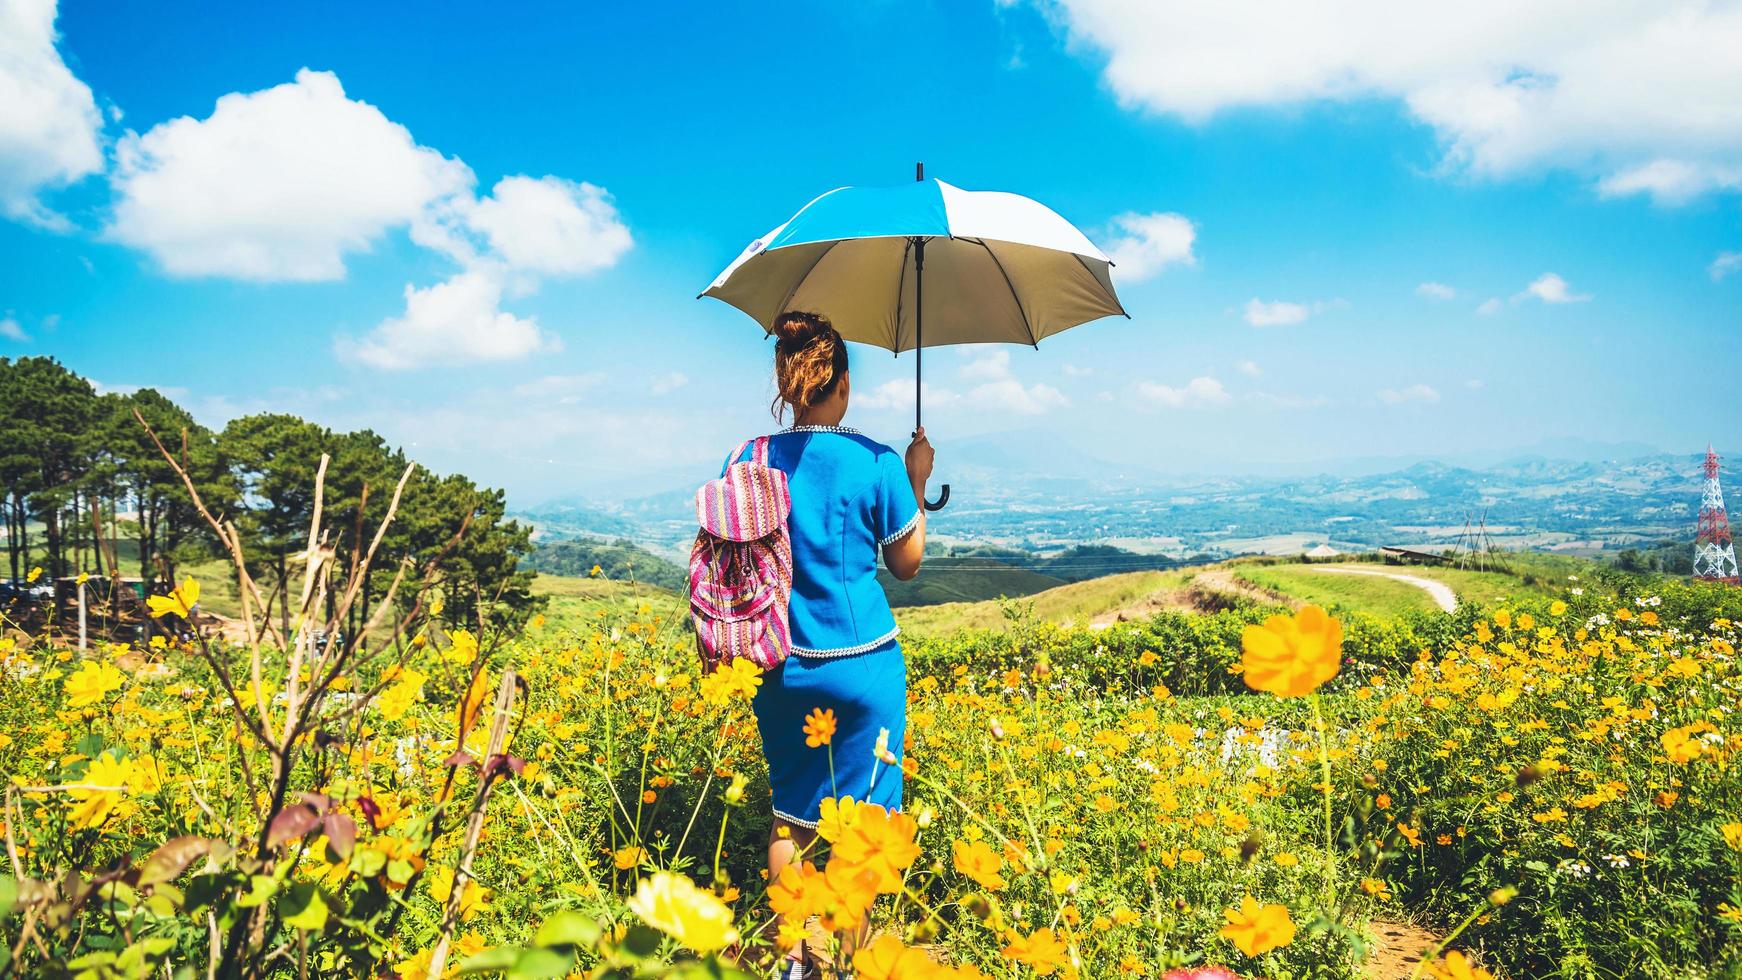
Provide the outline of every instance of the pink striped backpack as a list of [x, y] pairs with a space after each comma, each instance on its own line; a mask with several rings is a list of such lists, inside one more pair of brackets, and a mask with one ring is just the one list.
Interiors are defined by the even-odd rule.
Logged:
[[[791, 644], [788, 616], [793, 572], [792, 546], [787, 521], [792, 506], [786, 473], [768, 465], [768, 436], [740, 445], [730, 458], [724, 475], [699, 487], [696, 499], [699, 531], [691, 553], [689, 578], [691, 613], [705, 673], [736, 658], [746, 658], [765, 670], [780, 666], [789, 655]], [[734, 463], [749, 445], [755, 446], [751, 458]]]

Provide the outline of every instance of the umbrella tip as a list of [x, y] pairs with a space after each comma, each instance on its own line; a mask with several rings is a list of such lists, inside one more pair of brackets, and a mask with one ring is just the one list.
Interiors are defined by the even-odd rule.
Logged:
[[924, 166], [923, 162], [916, 162], [916, 178], [915, 176], [916, 181], [924, 181]]

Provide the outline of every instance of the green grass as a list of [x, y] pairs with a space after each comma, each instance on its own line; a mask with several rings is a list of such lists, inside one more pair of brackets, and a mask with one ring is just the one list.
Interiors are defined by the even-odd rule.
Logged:
[[[1237, 566], [1234, 575], [1247, 582], [1306, 602], [1328, 607], [1359, 610], [1383, 616], [1394, 616], [1410, 612], [1432, 612], [1439, 608], [1425, 591], [1413, 585], [1375, 576], [1336, 574], [1318, 571], [1325, 566], [1301, 565], [1272, 565], [1268, 566]], [[1413, 574], [1415, 570], [1399, 570], [1405, 574]], [[1378, 568], [1366, 565], [1345, 567]]]
[[[1098, 615], [1137, 605], [1154, 593], [1180, 588], [1191, 577], [1192, 571], [1145, 571], [1117, 574], [1052, 588], [1023, 598], [1021, 602], [1033, 604], [1036, 618], [1085, 624]], [[995, 599], [975, 602], [959, 602], [895, 609], [897, 620], [904, 632], [920, 635], [943, 635], [962, 628], [994, 628], [1004, 622], [1003, 605]], [[926, 575], [922, 565], [921, 578]]]
[[[1358, 610], [1389, 617], [1407, 612], [1432, 612], [1439, 608], [1427, 592], [1413, 585], [1377, 576], [1336, 574], [1320, 571], [1322, 564], [1275, 563], [1238, 563], [1230, 566], [1237, 578], [1306, 602]], [[1563, 556], [1529, 553], [1507, 554], [1507, 571], [1477, 571], [1439, 566], [1386, 565], [1377, 563], [1334, 563], [1331, 567], [1358, 568], [1405, 575], [1445, 583], [1465, 602], [1490, 607], [1521, 598], [1555, 595], [1568, 578], [1591, 566], [1588, 562]]]
[[646, 585], [602, 578], [585, 578], [538, 574], [531, 585], [532, 594], [549, 597], [545, 612], [547, 626], [556, 629], [580, 629], [590, 627], [604, 618], [632, 613], [645, 603], [662, 617], [670, 614], [675, 617], [683, 613], [681, 597], [671, 591]]
[[878, 575], [892, 606], [900, 607], [989, 600], [1004, 596], [1026, 596], [1042, 592], [1065, 584], [1061, 579], [989, 558], [962, 558], [950, 557], [939, 562], [940, 567], [926, 568], [914, 579], [902, 583], [886, 571], [880, 571]]

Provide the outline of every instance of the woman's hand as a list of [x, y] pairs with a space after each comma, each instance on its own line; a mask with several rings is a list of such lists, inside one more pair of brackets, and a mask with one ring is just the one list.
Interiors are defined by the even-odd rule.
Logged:
[[924, 428], [920, 426], [914, 433], [912, 441], [905, 451], [905, 465], [911, 482], [917, 490], [922, 489], [932, 474], [935, 453], [926, 436]]

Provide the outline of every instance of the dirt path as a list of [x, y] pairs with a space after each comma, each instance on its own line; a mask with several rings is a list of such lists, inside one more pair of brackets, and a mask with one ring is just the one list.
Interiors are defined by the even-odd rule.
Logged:
[[1363, 975], [1370, 980], [1405, 980], [1412, 975], [1420, 961], [1439, 944], [1439, 937], [1424, 928], [1410, 923], [1374, 920], [1370, 925], [1379, 943], [1378, 947], [1363, 966]]
[[1237, 599], [1254, 599], [1263, 603], [1300, 606], [1299, 600], [1263, 588], [1239, 578], [1226, 569], [1211, 567], [1198, 572], [1181, 585], [1157, 590], [1128, 605], [1095, 615], [1089, 624], [1092, 629], [1104, 629], [1122, 622], [1147, 619], [1159, 612], [1175, 611], [1208, 613], [1231, 607]]
[[1365, 575], [1385, 578], [1411, 585], [1426, 591], [1437, 605], [1445, 612], [1454, 612], [1458, 605], [1458, 599], [1455, 592], [1444, 583], [1422, 577], [1365, 568], [1325, 566], [1313, 566], [1316, 572], [1332, 574]]

